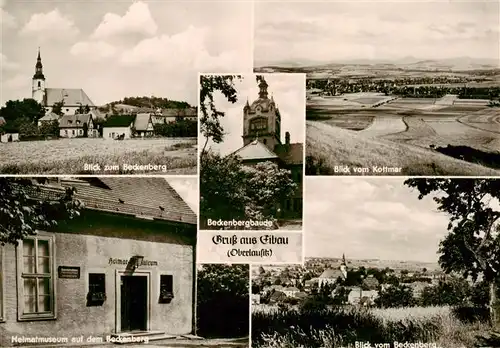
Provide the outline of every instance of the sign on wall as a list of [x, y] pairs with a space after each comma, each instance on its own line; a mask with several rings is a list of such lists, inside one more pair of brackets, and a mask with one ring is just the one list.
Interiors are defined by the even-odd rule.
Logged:
[[59, 278], [68, 279], [80, 279], [80, 267], [64, 266], [59, 266], [58, 269], [58, 276]]

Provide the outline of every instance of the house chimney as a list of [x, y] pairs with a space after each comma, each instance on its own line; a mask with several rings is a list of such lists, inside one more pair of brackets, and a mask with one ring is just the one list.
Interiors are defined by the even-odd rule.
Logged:
[[285, 143], [286, 145], [290, 145], [290, 134], [291, 133], [287, 132], [285, 134]]

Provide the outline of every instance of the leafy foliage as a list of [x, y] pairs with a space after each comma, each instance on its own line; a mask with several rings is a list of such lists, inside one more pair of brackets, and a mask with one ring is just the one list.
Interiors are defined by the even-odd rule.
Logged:
[[498, 222], [500, 218], [500, 211], [494, 209], [489, 203], [493, 200], [500, 200], [500, 180], [490, 179], [410, 179], [404, 182], [407, 186], [415, 188], [419, 191], [419, 199], [431, 194], [439, 194], [433, 198], [438, 206], [438, 210], [447, 213], [450, 217], [448, 228], [449, 232], [440, 245], [439, 251], [441, 255], [439, 261], [442, 268], [448, 272], [459, 272], [474, 279], [481, 275], [489, 280], [494, 279], [500, 274], [500, 235], [498, 231]]
[[198, 271], [197, 278], [197, 282], [198, 290], [197, 294], [198, 302], [198, 334], [205, 337], [241, 337], [248, 336], [249, 320], [249, 290], [248, 292], [250, 274], [249, 271], [249, 265], [236, 265], [208, 264]]
[[231, 156], [223, 158], [217, 154], [208, 153], [200, 159], [200, 213], [203, 219], [242, 220], [275, 220], [276, 213], [275, 208], [283, 199], [293, 193], [296, 186], [290, 176], [290, 171], [279, 168], [276, 164], [269, 162], [260, 163], [252, 167], [242, 165], [239, 159]]
[[197, 125], [197, 121], [185, 120], [176, 120], [178, 121], [161, 124], [154, 124], [153, 126], [154, 130], [154, 134], [167, 137], [196, 137], [198, 132]]
[[219, 75], [215, 76], [211, 75], [202, 75], [200, 78], [200, 109], [201, 113], [200, 124], [200, 133], [207, 139], [202, 150], [202, 156], [205, 155], [205, 148], [210, 138], [215, 143], [222, 143], [224, 136], [224, 130], [220, 123], [220, 118], [225, 116], [224, 112], [218, 110], [215, 105], [214, 100], [214, 92], [218, 91], [230, 102], [234, 104], [237, 102], [237, 91], [234, 83], [237, 78], [241, 80], [241, 76], [237, 75]]
[[146, 108], [152, 107], [155, 108], [168, 108], [183, 109], [191, 107], [187, 102], [172, 100], [165, 98], [151, 96], [151, 97], [144, 96], [140, 97], [126, 97], [122, 100], [110, 103], [113, 104], [124, 104], [137, 107]]
[[78, 216], [82, 205], [80, 201], [74, 199], [75, 188], [68, 188], [55, 199], [49, 199], [40, 195], [41, 189], [35, 184], [46, 181], [42, 178], [36, 179], [36, 181], [24, 178], [5, 178], [0, 178], [0, 244], [3, 245], [7, 243], [17, 245], [17, 241], [23, 239], [28, 236], [36, 234], [36, 229], [48, 229], [56, 225], [60, 221], [72, 218]]
[[64, 103], [65, 102], [62, 101], [54, 103], [52, 110], [52, 112], [60, 116], [64, 115], [64, 111], [63, 113], [62, 109], [64, 105]]
[[409, 307], [415, 305], [415, 300], [413, 296], [413, 292], [411, 288], [405, 285], [392, 285], [381, 291], [380, 291], [379, 295], [375, 300], [375, 304], [379, 307], [384, 308], [405, 307]]
[[56, 136], [56, 138], [59, 134], [59, 122], [56, 120], [50, 120], [52, 121], [48, 121], [42, 122], [42, 123], [38, 129], [40, 134], [46, 136]]

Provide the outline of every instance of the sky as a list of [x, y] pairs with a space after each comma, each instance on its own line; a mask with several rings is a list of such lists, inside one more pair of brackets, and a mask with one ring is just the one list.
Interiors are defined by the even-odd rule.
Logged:
[[499, 46], [500, 10], [498, 1], [490, 0], [467, 1], [459, 0], [439, 0], [414, 2], [405, 0], [382, 1], [378, 0], [365, 1], [356, 0], [347, 2], [341, 1], [305, 2], [269, 2], [257, 1], [255, 9], [255, 64], [263, 63], [299, 61], [309, 61], [323, 62], [356, 59], [371, 59], [396, 60], [405, 57], [414, 57], [422, 59], [440, 59], [461, 57], [482, 58], [499, 60], [500, 50]]
[[34, 73], [38, 48], [40, 47], [47, 88], [82, 88], [97, 106], [129, 96], [153, 96], [186, 101], [196, 106], [198, 72], [251, 72], [253, 59], [252, 42], [253, 35], [252, 18], [253, 5], [249, 2], [225, 2], [156, 0], [144, 1], [111, 0], [107, 1], [81, 1], [77, 0], [53, 1], [0, 0], [0, 13], [2, 32], [2, 46], [0, 51], [1, 85], [0, 105], [7, 100], [31, 97], [31, 80]]
[[[290, 143], [304, 143], [305, 135], [305, 104], [306, 100], [305, 91], [305, 74], [263, 74], [268, 85], [268, 91], [269, 99], [272, 95], [281, 115], [281, 141], [285, 143], [285, 132], [290, 132]], [[224, 156], [233, 152], [243, 146], [243, 110], [248, 98], [249, 104], [258, 99], [259, 88], [256, 79], [256, 75], [252, 74], [242, 75], [242, 79], [235, 82], [235, 88], [238, 92], [238, 101], [233, 104], [227, 101], [221, 93], [217, 92], [214, 96], [214, 102], [217, 109], [226, 113], [221, 120], [221, 125], [223, 126], [225, 134], [224, 141], [219, 144], [215, 144], [210, 141], [208, 147]], [[204, 137], [199, 144], [205, 144]]]
[[167, 181], [172, 187], [181, 197], [188, 205], [193, 211], [198, 216], [198, 205], [199, 201], [198, 188], [198, 181], [196, 176], [192, 176], [190, 177], [168, 178]]
[[404, 178], [367, 178], [320, 177], [308, 179], [305, 184], [305, 245], [305, 257], [341, 257], [343, 253], [351, 259], [371, 259], [434, 262], [438, 260], [438, 245], [447, 232], [448, 215], [437, 211], [437, 204], [429, 196], [418, 201], [418, 191], [403, 185]]

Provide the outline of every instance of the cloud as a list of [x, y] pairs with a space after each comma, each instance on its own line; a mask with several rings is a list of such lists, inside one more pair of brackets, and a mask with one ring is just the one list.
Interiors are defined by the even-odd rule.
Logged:
[[112, 13], [105, 14], [102, 21], [92, 34], [92, 38], [99, 39], [107, 38], [118, 35], [132, 34], [137, 33], [147, 35], [152, 35], [156, 34], [158, 27], [150, 12], [149, 7], [145, 2], [134, 2], [129, 8], [126, 13], [122, 16]]
[[153, 64], [160, 67], [165, 71], [182, 73], [188, 70], [199, 72], [231, 71], [248, 70], [248, 62], [241, 59], [241, 54], [237, 51], [226, 51], [216, 55], [211, 55], [208, 50], [206, 41], [209, 33], [209, 29], [204, 27], [198, 27], [190, 26], [185, 31], [172, 35], [163, 35], [145, 39], [132, 48], [123, 52], [121, 56], [121, 63], [127, 66], [133, 66], [149, 64]]
[[75, 44], [71, 47], [70, 52], [71, 54], [76, 56], [81, 57], [86, 60], [91, 60], [95, 61], [112, 57], [117, 53], [117, 49], [112, 45], [103, 41], [83, 41]]
[[196, 214], [198, 214], [199, 193], [197, 187], [197, 180], [195, 176], [194, 178], [184, 179], [179, 178], [173, 179], [167, 179], [168, 182], [172, 187], [181, 197]]
[[2, 82], [2, 88], [8, 89], [11, 90], [19, 90], [19, 89], [23, 90], [30, 91], [30, 79], [27, 78], [25, 74], [17, 74], [17, 75], [9, 79], [5, 80], [5, 82]]
[[0, 6], [0, 26], [4, 29], [9, 28], [13, 28], [17, 27], [17, 22], [16, 18], [6, 11]]
[[16, 70], [19, 68], [19, 64], [15, 62], [10, 61], [7, 57], [7, 56], [1, 53], [0, 54], [0, 67], [2, 70], [3, 71], [11, 71]]
[[63, 15], [57, 8], [49, 12], [33, 14], [28, 22], [23, 27], [20, 32], [21, 35], [30, 36], [35, 36], [40, 40], [46, 41], [48, 40], [52, 41], [58, 39], [67, 39], [72, 38], [80, 32], [72, 19]]

